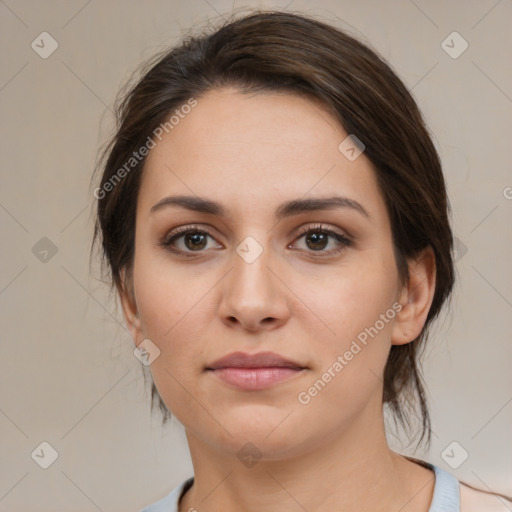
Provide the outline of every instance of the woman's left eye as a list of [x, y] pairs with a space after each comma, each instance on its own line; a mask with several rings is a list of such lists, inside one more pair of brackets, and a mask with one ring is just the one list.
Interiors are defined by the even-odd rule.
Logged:
[[[301, 231], [296, 241], [304, 238], [306, 249], [299, 249], [308, 252], [322, 253], [319, 256], [337, 254], [352, 244], [351, 240], [342, 234], [326, 228], [320, 224], [315, 226], [309, 226]], [[162, 241], [160, 245], [175, 253], [185, 253], [203, 252], [203, 249], [207, 248], [208, 238], [214, 239], [208, 232], [193, 226], [184, 226], [173, 231]], [[335, 241], [336, 247], [326, 250], [331, 240]]]
[[[352, 244], [352, 241], [347, 237], [342, 234], [326, 228], [322, 225], [318, 225], [313, 227], [309, 225], [306, 229], [302, 230], [297, 240], [304, 238], [305, 245], [314, 252], [321, 252], [320, 256], [325, 255], [329, 256], [338, 253], [342, 251]], [[333, 249], [325, 250], [329, 243], [329, 239], [334, 239], [336, 245]]]

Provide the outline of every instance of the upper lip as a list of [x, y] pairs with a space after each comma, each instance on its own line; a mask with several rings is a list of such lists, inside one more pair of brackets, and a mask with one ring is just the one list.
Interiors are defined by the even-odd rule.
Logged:
[[249, 354], [241, 352], [233, 352], [217, 360], [205, 368], [208, 370], [212, 370], [231, 367], [234, 368], [253, 368], [276, 367], [299, 369], [303, 369], [305, 367], [294, 361], [272, 352], [262, 352], [254, 354]]

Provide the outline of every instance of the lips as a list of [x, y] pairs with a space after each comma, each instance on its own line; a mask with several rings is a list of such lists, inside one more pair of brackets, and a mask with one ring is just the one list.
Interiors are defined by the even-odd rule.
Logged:
[[243, 391], [262, 391], [303, 375], [307, 368], [292, 360], [271, 352], [263, 352], [251, 355], [241, 352], [235, 352], [217, 360], [205, 368], [208, 373], [230, 387]]
[[217, 360], [206, 367], [206, 370], [215, 370], [227, 368], [287, 368], [297, 370], [305, 369], [306, 367], [297, 362], [272, 352], [262, 352], [254, 354], [248, 354], [241, 352], [234, 352]]

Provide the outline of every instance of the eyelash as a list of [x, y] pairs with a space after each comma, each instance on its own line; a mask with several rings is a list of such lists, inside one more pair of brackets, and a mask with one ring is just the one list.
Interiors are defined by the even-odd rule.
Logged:
[[[300, 231], [295, 241], [298, 240], [308, 234], [324, 234], [333, 237], [340, 245], [335, 249], [328, 251], [321, 250], [315, 251], [314, 250], [306, 251], [311, 253], [316, 254], [320, 257], [332, 256], [342, 252], [352, 245], [352, 240], [341, 234], [325, 227], [321, 224], [313, 226], [307, 226]], [[166, 235], [159, 245], [172, 252], [181, 254], [187, 257], [193, 257], [197, 254], [205, 251], [183, 251], [173, 247], [175, 241], [187, 234], [198, 233], [205, 234], [213, 239], [213, 237], [208, 231], [201, 229], [194, 225], [187, 225], [176, 229]]]

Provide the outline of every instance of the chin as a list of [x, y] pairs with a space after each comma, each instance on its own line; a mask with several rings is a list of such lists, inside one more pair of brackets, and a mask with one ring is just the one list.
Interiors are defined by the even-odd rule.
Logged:
[[296, 447], [303, 444], [307, 439], [307, 432], [300, 430], [299, 425], [292, 419], [293, 415], [287, 416], [290, 412], [285, 409], [276, 410], [266, 415], [255, 406], [251, 414], [239, 414], [237, 418], [224, 418], [221, 422], [229, 432], [231, 436], [223, 431], [222, 442], [226, 443], [228, 450], [237, 454], [245, 449], [251, 451], [253, 444], [262, 460], [278, 460], [298, 451]]

